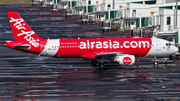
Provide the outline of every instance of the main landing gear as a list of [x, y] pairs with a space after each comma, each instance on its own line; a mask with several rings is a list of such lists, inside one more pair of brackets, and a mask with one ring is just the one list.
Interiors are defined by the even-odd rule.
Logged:
[[96, 66], [97, 65], [97, 61], [98, 60], [95, 59], [91, 60], [91, 64], [92, 66]]
[[104, 63], [101, 63], [101, 61], [98, 65], [98, 66], [100, 69], [105, 68], [105, 67]]
[[101, 60], [102, 61], [98, 63], [96, 59], [92, 59], [94, 60], [91, 60], [91, 65], [93, 66], [97, 66], [97, 68], [102, 68], [100, 69], [105, 68], [104, 62]]

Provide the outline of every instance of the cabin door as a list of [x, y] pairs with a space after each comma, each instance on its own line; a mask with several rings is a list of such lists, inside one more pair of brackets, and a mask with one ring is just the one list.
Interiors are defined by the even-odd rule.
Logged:
[[159, 40], [156, 40], [155, 43], [156, 51], [161, 51], [161, 45]]

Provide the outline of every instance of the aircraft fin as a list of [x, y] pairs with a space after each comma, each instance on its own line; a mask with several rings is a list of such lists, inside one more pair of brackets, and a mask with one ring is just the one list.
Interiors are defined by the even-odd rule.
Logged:
[[35, 33], [29, 26], [21, 17], [17, 12], [7, 12], [8, 14], [9, 20], [11, 27], [15, 42], [16, 41], [34, 41], [40, 39]]

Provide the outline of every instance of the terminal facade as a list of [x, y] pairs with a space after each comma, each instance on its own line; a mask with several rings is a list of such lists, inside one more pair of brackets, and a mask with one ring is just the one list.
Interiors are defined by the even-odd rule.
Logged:
[[[40, 2], [44, 2], [44, 5], [55, 5], [55, 9], [64, 9], [73, 15], [88, 16], [86, 21], [91, 21], [89, 20], [107, 23], [110, 23], [108, 28], [111, 29], [112, 27], [111, 23], [115, 22], [120, 27], [117, 27], [121, 30], [133, 30], [140, 31], [141, 34], [143, 30], [149, 30], [149, 29], [153, 31], [153, 37], [161, 37], [165, 39], [170, 41], [173, 44], [179, 47], [180, 47], [180, 23], [178, 23], [180, 20], [180, 10], [179, 12], [180, 6], [180, 0], [36, 0], [34, 1]], [[176, 14], [177, 12], [177, 17], [176, 18]], [[177, 7], [177, 11], [176, 10]]]

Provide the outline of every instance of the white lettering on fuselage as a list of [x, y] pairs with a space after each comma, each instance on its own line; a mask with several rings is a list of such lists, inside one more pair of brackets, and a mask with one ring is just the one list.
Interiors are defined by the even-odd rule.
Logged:
[[19, 19], [15, 19], [11, 17], [10, 24], [11, 22], [15, 22], [13, 25], [14, 27], [21, 31], [22, 32], [16, 35], [19, 36], [25, 35], [24, 38], [25, 40], [29, 42], [29, 43], [35, 47], [38, 47], [39, 45], [39, 41], [38, 43], [39, 39], [35, 40], [32, 36], [34, 33], [35, 35], [34, 31], [24, 31], [26, 30], [25, 25], [25, 23], [22, 23], [25, 21], [21, 18]]
[[131, 64], [132, 60], [128, 59], [129, 60], [123, 60], [123, 62], [130, 62]]
[[80, 42], [80, 49], [95, 49], [93, 48], [100, 49], [104, 49], [111, 48], [109, 49], [115, 48], [113, 49], [124, 48], [122, 47], [127, 48], [147, 48], [145, 47], [150, 48], [150, 44], [149, 41], [125, 41], [121, 43], [118, 41], [110, 41], [112, 40], [105, 41], [101, 42], [103, 41], [94, 41], [90, 42], [88, 39], [86, 42]]

